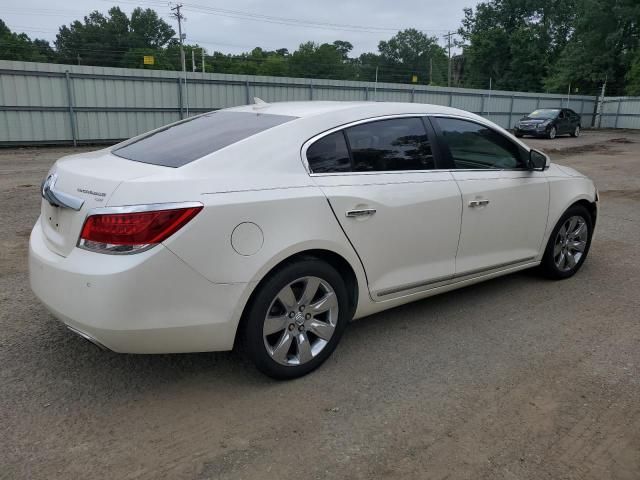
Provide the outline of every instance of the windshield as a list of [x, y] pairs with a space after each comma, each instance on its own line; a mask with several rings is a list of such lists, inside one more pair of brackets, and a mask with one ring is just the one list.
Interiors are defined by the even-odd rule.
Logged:
[[232, 144], [268, 129], [292, 120], [298, 117], [248, 112], [218, 111], [196, 116], [168, 126], [136, 140], [113, 149], [111, 153], [126, 159], [155, 165], [171, 167], [179, 167]]
[[529, 118], [538, 119], [548, 119], [555, 118], [558, 114], [560, 110], [558, 109], [538, 109], [527, 115]]

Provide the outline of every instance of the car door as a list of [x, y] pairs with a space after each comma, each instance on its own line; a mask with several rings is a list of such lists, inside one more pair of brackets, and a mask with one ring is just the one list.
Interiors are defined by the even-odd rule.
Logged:
[[373, 300], [385, 300], [427, 289], [448, 282], [454, 274], [458, 236], [460, 232], [461, 195], [450, 171], [437, 171], [437, 148], [433, 143], [433, 134], [418, 115], [365, 121], [330, 132], [307, 142], [302, 153], [308, 164], [312, 177], [325, 193], [337, 220], [362, 261]]
[[532, 262], [541, 250], [547, 221], [549, 197], [549, 188], [545, 172], [532, 171], [527, 168], [527, 151], [504, 134], [482, 123], [460, 118], [441, 117], [432, 119], [454, 177], [461, 191], [463, 204], [461, 231], [456, 259], [456, 277], [476, 274]]
[[558, 124], [557, 130], [557, 134], [565, 134], [571, 132], [570, 121], [568, 113], [565, 109], [561, 109], [558, 115], [557, 126]]

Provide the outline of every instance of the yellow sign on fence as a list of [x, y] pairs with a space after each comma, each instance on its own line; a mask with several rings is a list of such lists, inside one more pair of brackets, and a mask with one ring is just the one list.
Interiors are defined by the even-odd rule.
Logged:
[[154, 65], [154, 56], [146, 56], [146, 54], [143, 58], [143, 61], [144, 65]]

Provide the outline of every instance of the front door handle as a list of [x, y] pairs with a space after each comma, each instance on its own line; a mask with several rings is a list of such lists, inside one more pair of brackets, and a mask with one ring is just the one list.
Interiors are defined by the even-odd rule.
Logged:
[[376, 209], [370, 208], [368, 209], [358, 209], [350, 210], [346, 212], [346, 217], [354, 218], [355, 217], [359, 217], [370, 216], [376, 213]]
[[476, 207], [485, 206], [489, 204], [491, 202], [488, 200], [471, 200], [473, 201], [469, 201], [468, 205], [472, 208]]

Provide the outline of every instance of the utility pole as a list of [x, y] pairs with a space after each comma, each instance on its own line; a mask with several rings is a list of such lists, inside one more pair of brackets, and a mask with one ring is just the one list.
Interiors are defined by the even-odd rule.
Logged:
[[191, 50], [192, 54], [192, 71], [195, 72], [196, 70], [195, 57], [195, 53], [194, 49]]
[[184, 49], [183, 42], [184, 38], [182, 32], [182, 27], [181, 23], [185, 18], [182, 14], [180, 10], [183, 5], [181, 4], [176, 4], [176, 6], [171, 8], [174, 13], [170, 14], [178, 20], [178, 28], [180, 47], [180, 52], [181, 62], [184, 79], [184, 86], [186, 102], [186, 113], [188, 117], [189, 112], [188, 91], [186, 87], [186, 83], [187, 79], [186, 74], [186, 65]]
[[429, 60], [429, 85], [432, 85], [433, 83], [432, 74], [433, 76], [433, 66], [432, 57], [430, 57]]
[[604, 101], [608, 76], [605, 76], [605, 79], [602, 85], [600, 96], [597, 103], [596, 115], [593, 119], [592, 126], [595, 126], [597, 116], [597, 128], [601, 128], [603, 108]]
[[377, 101], [377, 92], [378, 74], [378, 66], [376, 66], [375, 75], [374, 94], [374, 101]]
[[451, 37], [456, 34], [455, 33], [450, 31], [445, 35], [442, 37], [447, 38], [448, 48], [448, 85], [450, 88], [451, 84], [452, 68], [451, 59], [452, 61], [451, 54]]

